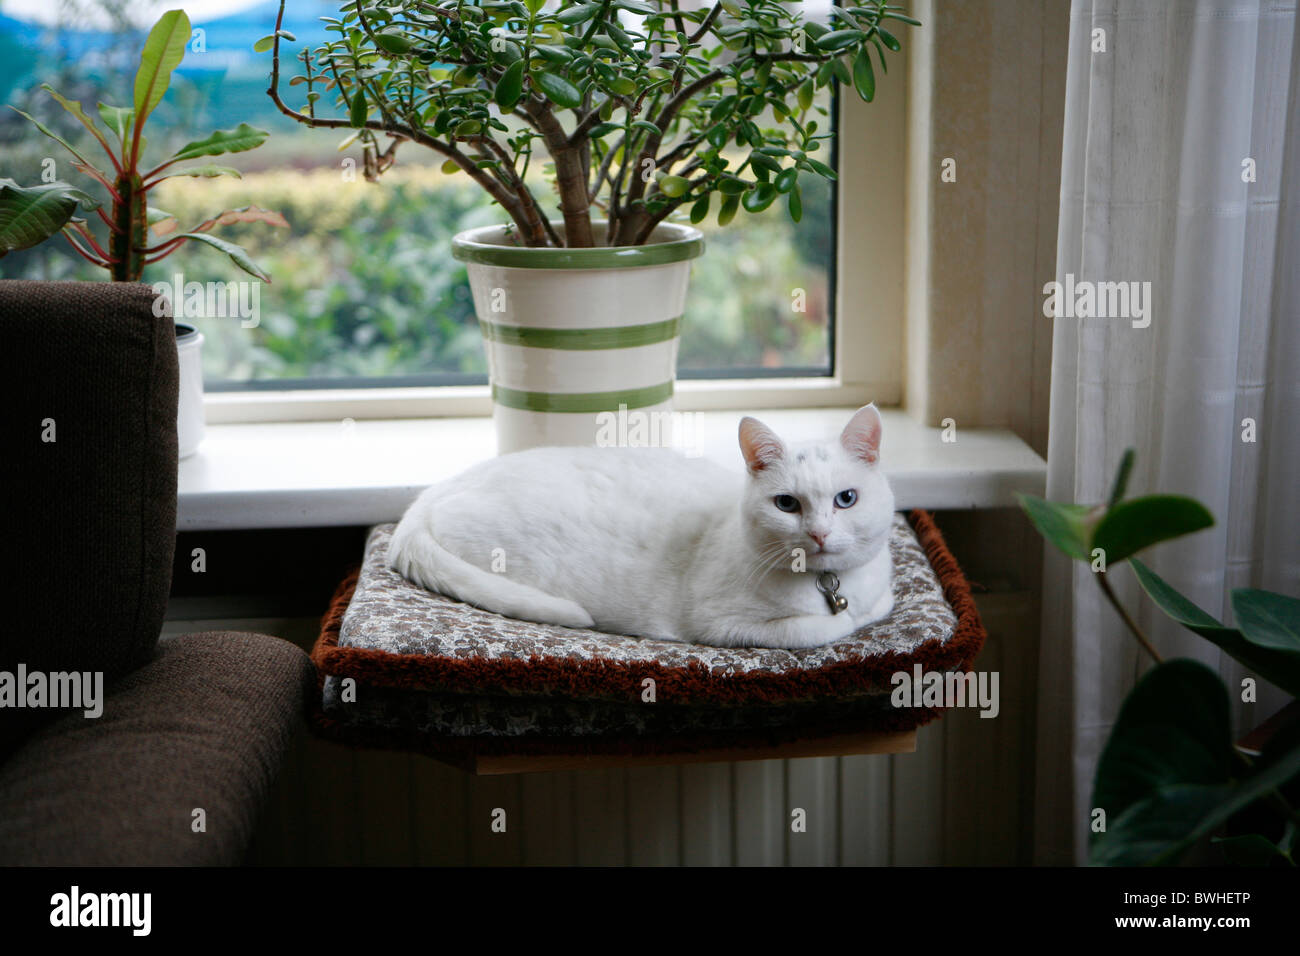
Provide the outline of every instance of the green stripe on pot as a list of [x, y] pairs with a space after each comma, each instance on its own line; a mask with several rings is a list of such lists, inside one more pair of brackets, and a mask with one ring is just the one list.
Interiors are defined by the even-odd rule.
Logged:
[[493, 384], [491, 388], [493, 401], [503, 406], [520, 410], [557, 413], [593, 413], [605, 411], [618, 411], [621, 405], [633, 409], [656, 405], [668, 400], [673, 394], [675, 382], [669, 381], [662, 384], [638, 389], [584, 393], [553, 393], [517, 390]]
[[500, 230], [498, 226], [473, 229], [452, 238], [453, 257], [462, 261], [494, 266], [537, 269], [610, 269], [655, 266], [679, 262], [699, 256], [704, 250], [704, 240], [699, 230], [673, 225], [674, 230], [679, 230], [684, 238], [649, 243], [639, 246], [593, 247], [519, 247], [479, 241], [478, 237]]
[[512, 326], [478, 320], [483, 337], [503, 344], [539, 348], [579, 351], [629, 348], [659, 343], [670, 340], [678, 335], [681, 321], [680, 317], [664, 321], [631, 326], [582, 329], [556, 329]]

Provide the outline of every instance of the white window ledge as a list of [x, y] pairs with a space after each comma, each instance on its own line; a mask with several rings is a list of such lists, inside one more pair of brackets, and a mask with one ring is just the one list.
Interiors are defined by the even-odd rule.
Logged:
[[[489, 417], [210, 425], [200, 451], [180, 463], [178, 530], [188, 531], [365, 525], [395, 520], [423, 488], [495, 454], [495, 434]], [[900, 508], [957, 509], [1015, 506], [1015, 492], [1044, 493], [1046, 462], [1014, 434], [1004, 429], [958, 429], [955, 441], [944, 442], [941, 429], [922, 426], [902, 411], [885, 410], [882, 459]], [[835, 435], [852, 412], [851, 408], [767, 410], [760, 417], [778, 432], [793, 439]], [[689, 423], [706, 456], [738, 471], [742, 468], [735, 436], [740, 412], [700, 412]]]

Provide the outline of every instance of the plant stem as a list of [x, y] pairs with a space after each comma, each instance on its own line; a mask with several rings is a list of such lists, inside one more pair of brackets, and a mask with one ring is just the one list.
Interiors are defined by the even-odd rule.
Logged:
[[1098, 571], [1095, 575], [1103, 592], [1141, 646], [1143, 647], [1156, 663], [1163, 663], [1163, 659], [1151, 644], [1141, 629], [1120, 602], [1110, 586], [1105, 571]]

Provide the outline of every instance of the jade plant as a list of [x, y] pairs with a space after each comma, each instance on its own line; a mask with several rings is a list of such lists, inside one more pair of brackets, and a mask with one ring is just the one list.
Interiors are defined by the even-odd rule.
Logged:
[[[726, 225], [742, 209], [755, 214], [782, 200], [795, 222], [802, 218], [801, 176], [833, 178], [836, 173], [817, 154], [830, 133], [822, 130], [815, 94], [838, 80], [871, 102], [887, 53], [901, 48], [890, 26], [919, 23], [884, 0], [865, 0], [832, 7], [829, 26], [808, 21], [783, 0], [723, 0], [689, 11], [668, 0], [348, 0], [337, 18], [323, 18], [333, 36], [325, 45], [295, 55], [301, 69], [287, 84], [302, 91], [280, 91], [282, 44], [295, 40], [283, 27], [284, 0], [273, 32], [254, 46], [272, 53], [270, 96], [281, 111], [306, 126], [349, 131], [343, 145], [360, 142], [366, 178], [374, 180], [393, 164], [398, 146], [411, 142], [443, 156], [446, 171], [463, 170], [508, 213], [519, 242], [534, 247], [644, 244], [658, 224], [682, 208], [696, 224], [709, 216], [716, 196], [717, 222]], [[527, 176], [540, 148], [564, 228], [553, 228], [544, 200]], [[607, 223], [602, 237], [593, 222], [593, 208]]]
[[[241, 175], [235, 168], [191, 161], [253, 149], [262, 144], [269, 134], [242, 123], [234, 130], [221, 130], [189, 143], [156, 166], [149, 167], [143, 160], [146, 121], [167, 92], [172, 72], [180, 64], [191, 36], [190, 20], [182, 10], [165, 12], [148, 34], [134, 82], [132, 107], [98, 104], [99, 123], [77, 102], [66, 98], [46, 84], [42, 88], [89, 131], [107, 157], [109, 168], [99, 168], [77, 149], [27, 113], [12, 107], [71, 154], [73, 168], [95, 180], [107, 192], [109, 212], [101, 200], [60, 180], [24, 188], [11, 179], [0, 179], [0, 255], [37, 244], [59, 233], [83, 259], [106, 269], [115, 281], [139, 281], [145, 266], [164, 258], [188, 242], [199, 242], [220, 250], [245, 271], [264, 281], [271, 281], [240, 246], [210, 234], [213, 228], [235, 222], [259, 221], [287, 227], [282, 215], [252, 206], [226, 210], [178, 234], [176, 218], [149, 204], [149, 193], [165, 180], [175, 176], [208, 177]], [[105, 237], [103, 243], [77, 211], [97, 214]]]
[[[1183, 860], [1197, 846], [1231, 863], [1294, 866], [1300, 819], [1294, 787], [1300, 772], [1300, 719], [1293, 700], [1300, 692], [1300, 599], [1264, 590], [1241, 587], [1230, 592], [1235, 626], [1226, 626], [1178, 592], [1135, 555], [1162, 542], [1209, 527], [1214, 519], [1203, 505], [1187, 497], [1160, 494], [1124, 499], [1135, 455], [1131, 449], [1124, 454], [1107, 504], [1097, 506], [1051, 502], [1022, 494], [1020, 503], [1044, 539], [1072, 558], [1089, 564], [1099, 588], [1154, 665], [1126, 698], [1097, 765], [1092, 798], [1090, 862], [1105, 865], [1168, 864]], [[1234, 658], [1256, 677], [1270, 681], [1293, 697], [1257, 756], [1233, 745], [1228, 690], [1217, 673], [1192, 659], [1164, 660], [1116, 594], [1108, 578], [1127, 563], [1143, 590], [1161, 612]]]

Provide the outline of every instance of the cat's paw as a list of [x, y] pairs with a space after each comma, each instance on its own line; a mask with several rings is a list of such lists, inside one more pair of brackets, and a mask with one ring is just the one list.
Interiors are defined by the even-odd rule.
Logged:
[[850, 614], [808, 616], [786, 619], [786, 625], [776, 637], [777, 642], [769, 645], [789, 649], [803, 649], [819, 647], [843, 639], [857, 628]]
[[553, 609], [553, 617], [551, 622], [560, 626], [578, 629], [594, 628], [594, 619], [586, 610], [576, 603], [562, 599], [556, 599], [556, 605]]
[[892, 613], [895, 599], [892, 587], [887, 587], [865, 616], [858, 618], [858, 624], [862, 626], [875, 623], [885, 619]]

